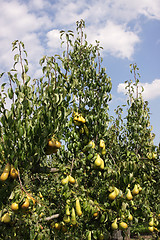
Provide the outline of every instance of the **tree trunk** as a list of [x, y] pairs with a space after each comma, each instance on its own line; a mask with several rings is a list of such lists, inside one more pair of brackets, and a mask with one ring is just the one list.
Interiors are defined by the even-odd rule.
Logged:
[[112, 234], [111, 240], [123, 240], [123, 238], [121, 234], [121, 230], [114, 230]]

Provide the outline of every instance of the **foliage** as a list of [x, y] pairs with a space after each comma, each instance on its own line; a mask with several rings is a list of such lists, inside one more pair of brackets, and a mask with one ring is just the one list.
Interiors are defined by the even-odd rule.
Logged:
[[[57, 55], [49, 57], [45, 56], [40, 60], [43, 76], [39, 79], [31, 79], [28, 75], [28, 67], [27, 54], [23, 43], [17, 40], [13, 42], [13, 50], [17, 52], [14, 57], [13, 69], [7, 73], [8, 80], [1, 85], [0, 104], [0, 132], [1, 136], [0, 151], [1, 178], [0, 185], [0, 213], [1, 221], [0, 225], [1, 239], [105, 239], [109, 239], [113, 231], [112, 224], [116, 219], [117, 226], [130, 226], [134, 228], [141, 224], [149, 227], [150, 218], [154, 219], [153, 237], [157, 236], [159, 229], [158, 214], [160, 214], [159, 189], [160, 182], [159, 153], [158, 147], [154, 146], [152, 130], [150, 124], [148, 103], [144, 101], [139, 90], [139, 80], [136, 74], [138, 70], [136, 64], [131, 65], [131, 71], [134, 75], [134, 83], [130, 81], [126, 82], [128, 91], [127, 112], [126, 118], [122, 117], [123, 109], [119, 105], [115, 111], [117, 117], [110, 117], [108, 111], [112, 85], [111, 81], [102, 65], [103, 60], [100, 56], [101, 48], [97, 40], [95, 46], [87, 42], [87, 37], [84, 33], [85, 24], [82, 19], [77, 25], [77, 38], [75, 39], [72, 31], [65, 32], [61, 30], [60, 35], [62, 44], [66, 43], [66, 49], [61, 56]], [[11, 204], [17, 202], [19, 209], [15, 210]], [[129, 201], [127, 197], [130, 189], [133, 197]], [[23, 207], [27, 197], [29, 201], [29, 207]], [[14, 179], [10, 171], [10, 166], [15, 172]], [[21, 70], [21, 75], [16, 68], [19, 63]], [[133, 222], [128, 219], [129, 215], [133, 215]], [[136, 184], [139, 193], [133, 190]], [[6, 212], [11, 218], [6, 217]], [[123, 229], [124, 234], [127, 229]]]

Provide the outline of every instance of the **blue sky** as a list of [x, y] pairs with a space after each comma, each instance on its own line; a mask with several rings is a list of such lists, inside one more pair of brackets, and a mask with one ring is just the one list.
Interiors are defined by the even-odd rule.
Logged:
[[30, 63], [30, 74], [34, 77], [40, 77], [41, 73], [40, 67], [38, 63], [40, 58], [44, 55], [51, 55], [60, 51], [59, 30], [75, 30], [76, 25], [75, 23], [81, 19], [85, 20], [86, 24], [86, 31], [89, 42], [93, 43], [98, 39], [103, 47], [103, 64], [106, 68], [106, 71], [112, 80], [113, 87], [112, 91], [113, 99], [110, 105], [111, 113], [118, 104], [124, 104], [126, 100], [123, 83], [131, 78], [129, 65], [136, 62], [140, 70], [141, 77], [140, 81], [144, 88], [144, 99], [149, 101], [149, 105], [151, 114], [151, 123], [153, 126], [153, 131], [156, 135], [155, 144], [160, 143], [160, 65], [160, 0], [98, 0], [54, 0], [1, 0], [0, 31], [0, 72], [9, 70], [12, 66], [13, 55], [11, 52], [11, 43], [16, 39], [22, 40], [25, 44], [28, 54], [28, 59]]

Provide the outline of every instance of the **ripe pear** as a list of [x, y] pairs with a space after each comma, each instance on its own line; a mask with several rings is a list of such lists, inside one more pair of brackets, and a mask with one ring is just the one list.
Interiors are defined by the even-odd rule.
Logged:
[[70, 175], [68, 177], [69, 182], [73, 184], [75, 183], [75, 179]]
[[126, 197], [128, 200], [132, 200], [133, 198], [132, 194], [131, 193], [131, 192], [129, 188], [126, 196]]
[[139, 184], [137, 185], [139, 192], [142, 191], [142, 188]]
[[7, 178], [8, 178], [11, 167], [9, 163], [8, 162], [5, 166], [4, 170], [0, 177], [0, 180], [3, 181], [7, 180]]
[[100, 142], [100, 148], [105, 148], [105, 145], [104, 140], [101, 139]]
[[101, 162], [100, 169], [103, 170], [104, 168], [104, 162], [101, 158]]
[[152, 159], [156, 159], [157, 158], [157, 154], [153, 152], [152, 155]]
[[118, 229], [117, 219], [117, 217], [111, 225], [111, 228], [114, 230]]
[[71, 218], [71, 223], [72, 225], [76, 225], [76, 216], [74, 207], [72, 207]]
[[69, 179], [68, 175], [67, 177], [61, 180], [62, 185], [64, 185], [68, 183]]
[[120, 190], [115, 187], [114, 188], [114, 192], [115, 190], [117, 197], [119, 195], [120, 191]]
[[148, 230], [152, 232], [154, 231], [154, 227], [153, 226], [149, 226], [151, 227], [148, 227]]
[[10, 174], [11, 178], [16, 179], [18, 176], [18, 172], [13, 166], [10, 171]]
[[81, 216], [82, 214], [80, 203], [79, 199], [77, 197], [76, 202], [76, 212], [78, 216]]
[[109, 198], [110, 200], [114, 200], [117, 196], [115, 189], [113, 192], [109, 194]]
[[8, 223], [11, 221], [11, 218], [9, 214], [7, 213], [6, 213], [2, 216], [1, 221], [1, 222]]
[[104, 155], [106, 154], [106, 149], [104, 148], [103, 147], [101, 152], [103, 156]]
[[95, 143], [92, 141], [91, 140], [88, 144], [92, 146], [92, 148], [95, 148]]
[[94, 164], [96, 167], [100, 167], [101, 163], [102, 163], [102, 159], [100, 158], [99, 154], [98, 154], [96, 159], [94, 163]]
[[149, 226], [153, 227], [152, 226], [154, 225], [154, 219], [152, 217], [149, 222]]
[[131, 221], [133, 220], [133, 216], [130, 214], [129, 213], [128, 220]]
[[133, 187], [132, 193], [133, 195], [137, 195], [139, 192], [138, 186], [135, 184], [134, 189]]
[[1, 182], [2, 181], [6, 181], [9, 175], [9, 171], [7, 174], [7, 172], [3, 172], [0, 177]]
[[120, 222], [119, 225], [120, 229], [127, 229], [128, 227], [127, 223], [123, 222]]
[[55, 223], [54, 226], [55, 229], [60, 230], [61, 228], [61, 224], [59, 223]]

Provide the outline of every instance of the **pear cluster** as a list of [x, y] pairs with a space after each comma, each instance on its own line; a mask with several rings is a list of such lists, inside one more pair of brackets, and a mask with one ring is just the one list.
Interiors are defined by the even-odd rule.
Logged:
[[74, 184], [76, 182], [75, 177], [74, 179], [71, 175], [67, 175], [65, 179], [64, 177], [61, 181], [62, 185], [68, 184], [69, 183]]
[[18, 172], [13, 166], [8, 163], [5, 165], [5, 166], [4, 170], [0, 177], [1, 182], [2, 181], [6, 181], [8, 178], [9, 176], [9, 174], [12, 179], [16, 179], [18, 176]]
[[58, 149], [61, 147], [61, 143], [55, 139], [55, 138], [54, 134], [51, 139], [48, 139], [48, 142], [46, 147], [45, 150], [46, 155], [50, 155], [54, 153], [57, 153]]
[[82, 214], [82, 212], [79, 198], [76, 198], [75, 201], [75, 206], [70, 206], [70, 201], [68, 200], [66, 201], [65, 212], [64, 216], [63, 217], [63, 221], [59, 223], [54, 223], [50, 224], [53, 225], [54, 229], [61, 230], [61, 228], [64, 233], [64, 229], [66, 233], [67, 229], [67, 226], [72, 226], [77, 225], [77, 221], [76, 216], [80, 217]]

